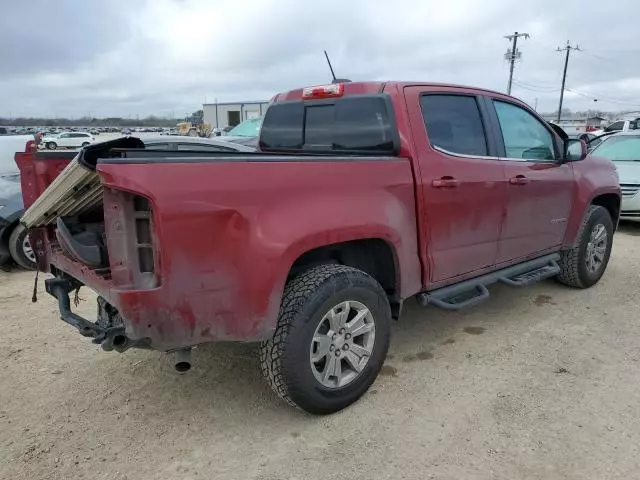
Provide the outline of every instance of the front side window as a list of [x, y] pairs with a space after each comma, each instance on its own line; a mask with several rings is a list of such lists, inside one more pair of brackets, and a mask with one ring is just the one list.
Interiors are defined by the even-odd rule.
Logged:
[[445, 150], [449, 153], [476, 156], [487, 156], [488, 152], [485, 133], [478, 105], [475, 96], [428, 94], [421, 97], [421, 108], [430, 143], [434, 147]]
[[552, 135], [542, 123], [531, 114], [522, 108], [507, 102], [493, 101], [498, 118], [506, 152], [506, 157], [512, 159], [520, 159], [546, 161], [554, 160], [554, 140]]

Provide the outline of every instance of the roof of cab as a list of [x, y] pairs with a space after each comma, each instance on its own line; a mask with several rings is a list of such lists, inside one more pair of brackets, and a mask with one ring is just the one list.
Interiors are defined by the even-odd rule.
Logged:
[[[373, 94], [381, 92], [386, 87], [395, 87], [401, 89], [405, 87], [416, 86], [421, 86], [429, 88], [440, 87], [452, 88], [476, 92], [482, 92], [503, 97], [508, 96], [503, 93], [483, 88], [462, 85], [432, 82], [416, 81], [365, 81], [361, 82], [344, 82], [344, 95], [363, 94]], [[272, 101], [277, 102], [291, 100], [298, 100], [302, 99], [304, 87], [280, 93], [275, 96]]]

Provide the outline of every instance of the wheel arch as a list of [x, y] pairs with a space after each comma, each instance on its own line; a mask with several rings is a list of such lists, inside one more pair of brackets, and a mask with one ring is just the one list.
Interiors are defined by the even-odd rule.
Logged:
[[299, 254], [290, 267], [287, 277], [288, 282], [308, 269], [318, 265], [332, 263], [351, 267], [363, 271], [372, 277], [381, 285], [387, 296], [391, 305], [394, 318], [399, 316], [401, 301], [401, 281], [398, 254], [394, 245], [386, 239], [378, 237], [368, 237], [328, 244], [309, 249]]
[[595, 196], [591, 201], [590, 205], [600, 206], [605, 208], [609, 213], [611, 217], [614, 227], [614, 232], [617, 227], [620, 212], [621, 204], [621, 200], [620, 196], [614, 193], [605, 193]]

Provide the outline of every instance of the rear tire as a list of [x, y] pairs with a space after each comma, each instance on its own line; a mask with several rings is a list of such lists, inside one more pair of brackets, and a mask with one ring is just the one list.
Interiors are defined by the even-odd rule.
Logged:
[[20, 266], [29, 270], [35, 270], [37, 266], [34, 253], [29, 241], [27, 229], [23, 225], [18, 224], [11, 233], [9, 241], [9, 250], [14, 261]]
[[313, 414], [327, 414], [336, 412], [355, 402], [374, 382], [385, 360], [390, 340], [391, 312], [386, 294], [376, 280], [362, 271], [344, 266], [332, 264], [319, 266], [306, 271], [288, 283], [282, 299], [278, 321], [273, 337], [260, 345], [260, 360], [263, 374], [274, 391], [286, 402]]
[[55, 150], [57, 148], [57, 144], [54, 142], [47, 142], [46, 144], [46, 148], [51, 150]]
[[610, 214], [604, 207], [591, 205], [588, 209], [578, 233], [576, 241], [572, 248], [562, 252], [559, 264], [561, 271], [557, 278], [562, 283], [571, 287], [584, 289], [592, 286], [598, 282], [606, 270], [612, 248], [614, 228]]

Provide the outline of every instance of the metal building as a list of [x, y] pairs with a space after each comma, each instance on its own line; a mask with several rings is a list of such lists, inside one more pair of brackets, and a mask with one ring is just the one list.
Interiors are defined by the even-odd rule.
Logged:
[[203, 104], [203, 122], [209, 124], [214, 128], [223, 128], [227, 126], [234, 126], [248, 119], [264, 115], [268, 105], [268, 101], [251, 101], [247, 102], [210, 103]]

